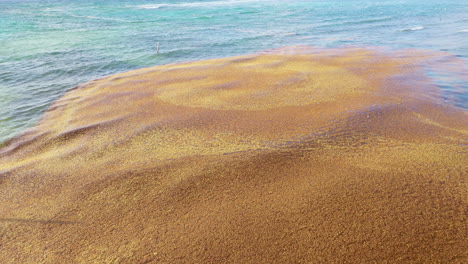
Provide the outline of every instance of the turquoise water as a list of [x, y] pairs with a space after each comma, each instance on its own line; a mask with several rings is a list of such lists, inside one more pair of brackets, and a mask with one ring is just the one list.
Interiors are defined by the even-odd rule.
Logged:
[[[382, 47], [390, 49], [401, 49], [412, 48], [445, 51], [466, 62], [468, 57], [468, 5], [458, 1], [410, 0], [377, 1], [373, 0], [299, 1], [238, 0], [226, 1], [182, 1], [54, 0], [14, 0], [0, 0], [0, 142], [11, 138], [37, 122], [50, 103], [78, 84], [111, 74], [149, 66], [185, 61], [232, 56], [292, 45], [308, 45], [322, 47], [361, 46]], [[446, 99], [459, 107], [468, 108], [467, 82], [455, 74], [434, 71], [430, 73], [445, 92]], [[160, 53], [156, 52], [159, 41]]]

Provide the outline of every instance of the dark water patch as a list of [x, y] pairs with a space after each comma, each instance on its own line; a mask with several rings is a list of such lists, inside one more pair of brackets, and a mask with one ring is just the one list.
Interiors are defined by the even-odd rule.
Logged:
[[259, 14], [262, 12], [260, 11], [239, 11], [239, 14], [244, 15]]

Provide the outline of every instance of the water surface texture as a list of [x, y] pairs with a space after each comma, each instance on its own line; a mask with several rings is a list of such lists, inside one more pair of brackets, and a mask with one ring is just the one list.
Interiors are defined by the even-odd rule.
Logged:
[[[20, 133], [37, 122], [49, 105], [67, 91], [81, 83], [116, 73], [155, 65], [239, 55], [293, 45], [306, 45], [328, 48], [348, 46], [377, 47], [388, 49], [425, 49], [447, 53], [439, 61], [446, 66], [455, 58], [466, 63], [468, 52], [468, 6], [461, 1], [406, 0], [398, 1], [376, 1], [368, 0], [346, 1], [276, 1], [254, 0], [220, 1], [119, 1], [115, 0], [99, 1], [84, 0], [74, 1], [61, 0], [43, 1], [1, 1], [0, 2], [0, 143]], [[467, 107], [467, 82], [462, 73], [467, 71], [458, 64], [453, 70], [428, 68], [427, 73], [444, 92], [447, 102], [463, 108]]]

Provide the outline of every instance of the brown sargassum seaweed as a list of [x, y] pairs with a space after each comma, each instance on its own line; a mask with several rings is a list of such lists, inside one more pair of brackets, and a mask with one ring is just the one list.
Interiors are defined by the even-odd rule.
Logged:
[[[0, 150], [0, 258], [3, 263], [461, 263], [467, 261], [467, 158], [466, 154], [467, 126], [466, 112], [441, 101], [441, 92], [424, 73], [423, 66], [434, 62], [439, 55], [424, 51], [380, 51], [376, 49], [353, 48], [337, 50], [316, 49], [309, 47], [290, 47], [260, 54], [161, 66], [124, 73], [93, 81], [72, 90], [51, 106], [41, 122], [21, 136], [7, 142]], [[448, 66], [465, 67], [454, 59]]]

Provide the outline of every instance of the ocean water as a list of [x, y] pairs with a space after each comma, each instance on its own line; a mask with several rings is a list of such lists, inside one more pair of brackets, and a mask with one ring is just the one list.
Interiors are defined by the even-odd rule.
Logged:
[[[313, 1], [231, 0], [193, 1], [171, 0], [152, 1], [88, 0], [0, 0], [0, 142], [13, 137], [36, 123], [50, 104], [70, 89], [81, 83], [112, 74], [155, 65], [239, 55], [294, 45], [307, 45], [319, 47], [336, 48], [352, 46], [381, 48], [393, 50], [408, 49], [422, 49], [446, 53], [447, 58], [455, 58], [465, 65], [468, 58], [468, 4], [456, 0], [446, 1], [424, 0], [336, 0], [332, 1], [320, 0]], [[427, 74], [434, 78], [434, 82], [444, 90], [444, 96], [449, 103], [466, 109], [468, 100], [466, 73], [459, 66], [453, 72], [449, 70], [427, 69]], [[443, 59], [439, 63], [449, 63], [450, 59]]]

